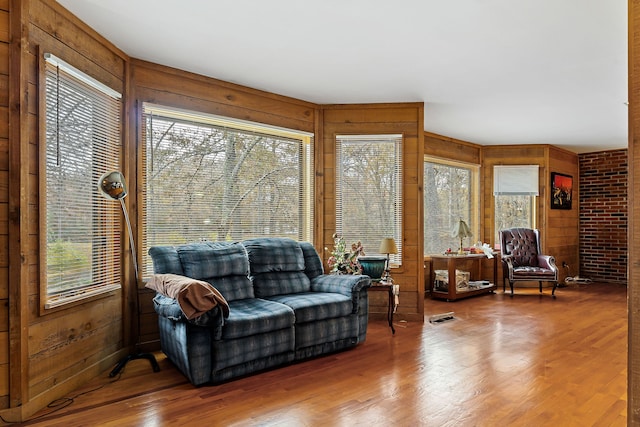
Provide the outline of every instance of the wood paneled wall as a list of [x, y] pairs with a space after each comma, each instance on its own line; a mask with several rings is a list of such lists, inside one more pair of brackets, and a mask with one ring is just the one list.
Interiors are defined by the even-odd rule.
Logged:
[[[493, 172], [493, 165], [539, 165], [539, 185], [540, 193], [537, 199], [537, 222], [536, 227], [540, 230], [542, 251], [555, 257], [560, 271], [560, 281], [564, 280], [566, 273], [561, 266], [563, 261], [577, 268], [578, 264], [578, 225], [579, 221], [578, 166], [578, 155], [549, 145], [519, 145], [517, 146], [483, 146], [482, 151], [483, 159], [482, 163], [483, 197], [484, 205], [482, 221], [484, 240], [492, 245], [496, 244], [496, 233], [494, 221]], [[573, 176], [574, 180], [573, 200], [574, 204], [572, 210], [558, 210], [550, 209], [550, 172], [558, 172]], [[572, 275], [579, 274], [574, 268]]]
[[[322, 246], [330, 248], [334, 245], [332, 237], [336, 229], [336, 201], [335, 196], [336, 174], [336, 135], [345, 134], [403, 134], [403, 259], [401, 267], [392, 271], [393, 278], [400, 286], [400, 301], [397, 318], [422, 322], [424, 309], [423, 228], [423, 179], [424, 137], [423, 124], [424, 106], [422, 102], [402, 104], [357, 105], [327, 105], [322, 107], [322, 156], [324, 163], [322, 175], [323, 208], [322, 213]], [[387, 301], [382, 293], [371, 293], [370, 298], [370, 306], [373, 313], [385, 314]], [[327, 252], [322, 252], [325, 263], [328, 256]]]
[[[40, 313], [39, 188], [39, 154], [43, 137], [40, 131], [39, 96], [41, 90], [39, 68], [43, 53], [51, 52], [117, 90], [125, 92], [126, 79], [125, 64], [128, 58], [111, 44], [51, 0], [10, 0], [0, 2], [0, 111], [5, 117], [0, 128], [0, 174], [5, 176], [0, 185], [0, 298], [5, 301], [0, 331], [0, 413], [6, 420], [20, 420], [108, 368], [127, 352], [123, 320], [122, 292], [115, 292], [107, 296], [44, 313]], [[132, 276], [126, 273], [123, 279], [125, 289]]]
[[10, 157], [9, 142], [9, 73], [10, 27], [9, 0], [0, 1], [0, 135], [0, 408], [7, 408], [9, 404], [9, 369], [10, 365], [9, 336], [9, 192], [8, 184], [9, 180]]
[[480, 165], [482, 160], [482, 146], [468, 142], [440, 135], [428, 132], [424, 132], [424, 154], [430, 156], [463, 162], [471, 164]]
[[[546, 160], [549, 168], [544, 175], [546, 189], [544, 199], [540, 201], [543, 205], [545, 221], [540, 233], [544, 235], [543, 244], [547, 253], [554, 256], [559, 270], [559, 280], [563, 282], [570, 270], [570, 275], [574, 276], [580, 274], [579, 249], [580, 205], [579, 159], [577, 154], [552, 146], [548, 146]], [[558, 172], [573, 177], [572, 206], [571, 210], [551, 209], [551, 172]], [[570, 266], [569, 271], [561, 266], [564, 261]]]

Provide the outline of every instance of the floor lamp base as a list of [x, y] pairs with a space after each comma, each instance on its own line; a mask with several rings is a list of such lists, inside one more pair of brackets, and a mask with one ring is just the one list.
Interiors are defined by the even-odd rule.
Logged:
[[109, 377], [111, 378], [117, 375], [125, 366], [128, 362], [132, 360], [143, 359], [147, 359], [150, 363], [154, 372], [159, 372], [160, 368], [156, 360], [154, 355], [150, 353], [140, 353], [136, 354], [131, 354], [120, 360], [113, 370], [110, 372]]

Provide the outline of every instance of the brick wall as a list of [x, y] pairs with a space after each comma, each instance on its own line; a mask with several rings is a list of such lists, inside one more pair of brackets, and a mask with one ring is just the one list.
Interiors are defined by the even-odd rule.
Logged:
[[[627, 180], [628, 172], [627, 149], [602, 152], [579, 154], [580, 175], [579, 180], [580, 202], [580, 276], [603, 282], [627, 283]], [[575, 275], [577, 269], [571, 269], [570, 274]]]

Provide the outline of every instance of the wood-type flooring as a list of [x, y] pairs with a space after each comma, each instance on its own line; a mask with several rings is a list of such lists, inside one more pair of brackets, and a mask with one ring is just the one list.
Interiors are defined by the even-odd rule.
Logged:
[[[84, 426], [483, 426], [626, 426], [627, 321], [626, 285], [593, 283], [557, 289], [557, 299], [551, 299], [549, 288], [541, 296], [535, 288], [517, 289], [513, 299], [502, 292], [451, 302], [425, 299], [425, 323], [395, 321], [397, 333], [392, 335], [384, 320], [370, 320], [367, 341], [354, 349], [212, 386], [193, 387], [162, 355], [158, 355], [161, 371], [154, 374], [147, 360], [131, 361], [119, 377], [109, 380], [108, 371], [72, 394], [35, 415], [24, 425], [73, 427]], [[430, 315], [454, 311], [454, 319], [440, 323], [428, 323]]]

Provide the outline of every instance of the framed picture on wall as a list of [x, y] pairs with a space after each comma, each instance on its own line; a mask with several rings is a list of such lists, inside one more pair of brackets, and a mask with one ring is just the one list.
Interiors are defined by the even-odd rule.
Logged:
[[572, 196], [573, 180], [572, 176], [554, 172], [551, 172], [551, 209], [572, 209]]

